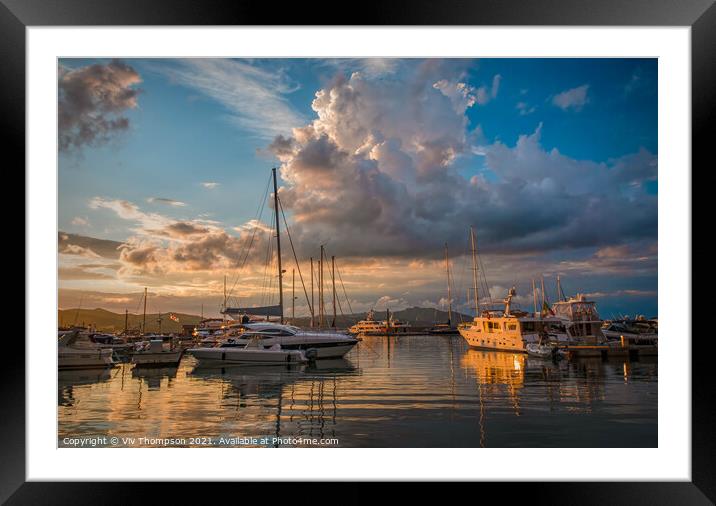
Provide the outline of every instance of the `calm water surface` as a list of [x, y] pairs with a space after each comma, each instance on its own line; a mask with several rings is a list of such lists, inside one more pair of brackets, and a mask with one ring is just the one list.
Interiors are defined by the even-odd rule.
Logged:
[[[58, 406], [58, 446], [70, 446], [69, 438], [100, 436], [119, 438], [119, 443], [99, 446], [166, 446], [160, 443], [140, 444], [137, 437], [181, 440], [167, 445], [196, 446], [189, 438], [210, 438], [212, 446], [243, 446], [257, 438], [259, 446], [312, 446], [305, 439], [337, 439], [321, 446], [360, 447], [657, 447], [657, 359], [635, 361], [590, 359], [554, 362], [506, 352], [488, 352], [469, 349], [461, 336], [406, 336], [402, 337], [367, 337], [342, 360], [324, 360], [305, 367], [264, 366], [198, 367], [194, 359], [185, 355], [178, 368], [139, 370], [128, 364], [106, 371], [68, 371], [59, 373]], [[285, 443], [270, 443], [277, 436]], [[245, 438], [237, 443], [229, 438]]]

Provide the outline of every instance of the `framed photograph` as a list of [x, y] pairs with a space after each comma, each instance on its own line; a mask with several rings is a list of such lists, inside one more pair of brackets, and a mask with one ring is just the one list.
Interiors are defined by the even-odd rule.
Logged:
[[[295, 6], [277, 14], [255, 4], [152, 2], [151, 8], [68, 0], [50, 4], [4, 0], [0, 6], [1, 60], [6, 69], [1, 103], [8, 146], [26, 167], [26, 345], [7, 346], [0, 499], [12, 504], [54, 501], [127, 503], [137, 492], [126, 481], [478, 481], [551, 482], [538, 486], [559, 504], [711, 504], [714, 499], [712, 417], [705, 342], [692, 339], [692, 313], [705, 304], [691, 295], [692, 165], [705, 157], [706, 125], [712, 119], [716, 9], [711, 3], [480, 2], [362, 7], [356, 17], [318, 26]], [[522, 483], [513, 490], [528, 499], [537, 483]]]

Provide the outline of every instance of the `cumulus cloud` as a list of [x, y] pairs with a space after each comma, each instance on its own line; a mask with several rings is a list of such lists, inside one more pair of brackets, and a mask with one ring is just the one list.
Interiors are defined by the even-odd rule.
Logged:
[[556, 95], [552, 99], [552, 104], [566, 111], [569, 110], [580, 111], [589, 101], [588, 93], [589, 85], [586, 84], [581, 86], [564, 91]]
[[219, 183], [217, 182], [202, 182], [201, 184], [204, 188], [209, 189], [214, 189], [219, 186]]
[[60, 65], [58, 75], [58, 139], [60, 151], [65, 151], [103, 144], [110, 140], [112, 136], [129, 129], [129, 119], [123, 115], [127, 110], [137, 107], [137, 100], [140, 90], [134, 86], [141, 82], [139, 74], [130, 65], [118, 60], [113, 60], [106, 64], [97, 64], [71, 69]]
[[[134, 223], [132, 236], [116, 246], [121, 266], [118, 272], [119, 276], [128, 279], [143, 276], [161, 276], [172, 273], [185, 273], [240, 268], [247, 264], [260, 264], [265, 258], [267, 247], [272, 235], [271, 228], [256, 219], [233, 229], [240, 233], [238, 237], [229, 234], [216, 222], [203, 219], [179, 220], [157, 213], [147, 213], [134, 203], [125, 200], [96, 197], [89, 202], [90, 208], [111, 210], [121, 219]], [[66, 251], [76, 254], [81, 253], [68, 250], [69, 246], [63, 246]]]
[[541, 146], [541, 125], [531, 134], [520, 136], [514, 147], [500, 142], [478, 146], [485, 157], [485, 172], [466, 175], [456, 169], [458, 159], [472, 157], [475, 148], [465, 112], [478, 103], [472, 88], [462, 84], [462, 75], [426, 65], [400, 79], [367, 79], [357, 72], [346, 78], [338, 78], [316, 93], [312, 106], [317, 119], [294, 130], [291, 137], [277, 137], [270, 147], [281, 162], [281, 175], [286, 184], [279, 192], [282, 203], [294, 218], [294, 240], [305, 250], [330, 240], [341, 256], [393, 256], [438, 255], [445, 240], [462, 243], [469, 225], [477, 225], [480, 245], [488, 251], [511, 253], [603, 246], [656, 234], [656, 197], [645, 190], [645, 183], [657, 176], [656, 156], [646, 150], [602, 163], [569, 158], [555, 149], [547, 150]]

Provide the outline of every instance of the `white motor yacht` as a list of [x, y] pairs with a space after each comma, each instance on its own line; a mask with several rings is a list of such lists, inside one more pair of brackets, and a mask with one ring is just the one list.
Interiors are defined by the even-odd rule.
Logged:
[[381, 336], [407, 333], [411, 330], [409, 323], [394, 319], [389, 310], [387, 320], [377, 321], [374, 318], [374, 311], [370, 310], [365, 320], [359, 321], [347, 330], [352, 334], [366, 336]]
[[605, 343], [606, 339], [601, 327], [603, 323], [598, 314], [595, 301], [588, 301], [583, 294], [578, 294], [574, 297], [554, 302], [551, 309], [557, 322], [550, 325], [549, 334], [551, 338], [562, 344], [581, 344], [592, 345]]
[[[243, 324], [231, 327], [239, 332], [233, 337], [228, 337], [220, 342], [216, 347], [239, 347], [246, 346], [252, 340], [256, 340], [259, 348], [270, 348], [276, 344], [280, 345], [281, 350], [299, 350], [305, 352], [309, 358], [321, 359], [326, 358], [340, 358], [347, 354], [358, 342], [356, 338], [344, 334], [328, 332], [317, 332], [303, 329], [293, 326], [269, 322], [258, 322]], [[199, 347], [186, 350], [189, 354], [196, 356], [197, 350], [211, 349], [211, 347]]]
[[113, 357], [113, 350], [110, 348], [104, 348], [90, 340], [88, 336], [78, 330], [73, 330], [69, 331], [61, 331], [58, 335], [58, 370], [77, 369], [106, 368], [114, 366], [116, 362]]
[[147, 342], [138, 343], [137, 347], [132, 355], [131, 362], [134, 364], [144, 366], [159, 366], [164, 367], [172, 365], [177, 365], [180, 361], [183, 351], [181, 348], [165, 347], [164, 343], [162, 339], [153, 339]]
[[195, 348], [188, 351], [200, 362], [208, 365], [223, 364], [252, 364], [279, 365], [303, 363], [308, 361], [306, 353], [315, 354], [314, 350], [303, 351], [296, 349], [283, 349], [281, 345], [277, 343], [265, 348], [261, 342], [261, 336], [256, 334], [245, 344], [238, 344], [234, 342], [226, 342], [216, 347], [204, 348]]

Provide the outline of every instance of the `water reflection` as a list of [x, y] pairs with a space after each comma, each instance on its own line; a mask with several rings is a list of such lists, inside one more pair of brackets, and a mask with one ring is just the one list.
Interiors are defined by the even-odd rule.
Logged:
[[59, 437], [90, 433], [126, 436], [184, 437], [195, 436], [339, 438], [339, 446], [386, 447], [621, 446], [656, 446], [657, 383], [658, 365], [655, 359], [640, 362], [588, 360], [554, 362], [511, 353], [470, 350], [459, 336], [394, 336], [365, 338], [345, 359], [323, 360], [308, 365], [204, 367], [188, 356], [176, 368], [138, 369], [127, 363], [109, 371], [63, 372], [60, 376], [58, 401]]
[[89, 385], [109, 381], [111, 378], [111, 369], [90, 369], [86, 370], [63, 370], [58, 372], [58, 405], [63, 406], [71, 406], [76, 403], [75, 394], [75, 387], [85, 385]]

